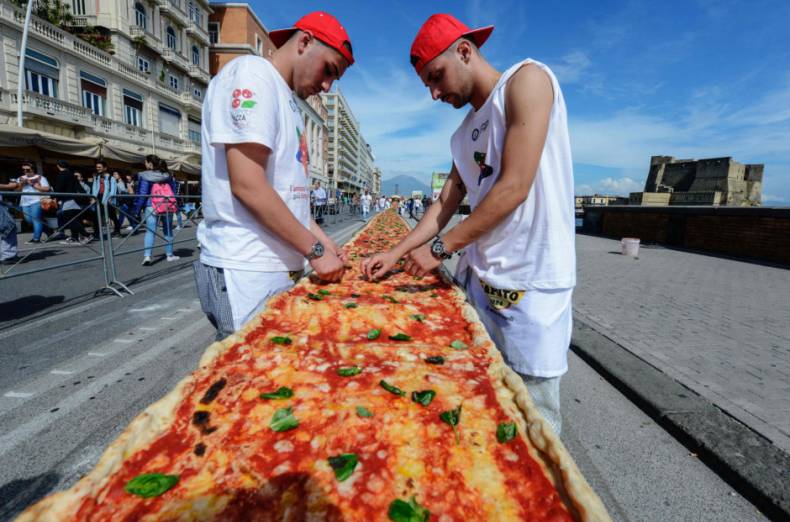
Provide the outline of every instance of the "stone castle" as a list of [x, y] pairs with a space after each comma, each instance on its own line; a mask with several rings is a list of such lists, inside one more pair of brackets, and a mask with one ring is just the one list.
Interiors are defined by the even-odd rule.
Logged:
[[670, 156], [652, 156], [649, 173], [645, 185], [644, 192], [630, 193], [629, 204], [647, 206], [681, 205], [761, 206], [764, 164], [742, 164], [729, 157], [694, 160], [686, 159], [678, 160]]

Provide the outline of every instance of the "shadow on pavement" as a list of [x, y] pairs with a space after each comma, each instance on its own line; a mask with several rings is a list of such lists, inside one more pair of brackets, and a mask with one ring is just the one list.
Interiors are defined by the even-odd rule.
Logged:
[[61, 477], [55, 473], [47, 473], [30, 478], [12, 481], [0, 487], [0, 520], [11, 520], [21, 513], [24, 509], [42, 498], [52, 491]]
[[63, 303], [66, 298], [62, 295], [53, 296], [31, 295], [19, 298], [11, 301], [0, 303], [0, 323], [18, 319], [28, 316], [57, 304]]

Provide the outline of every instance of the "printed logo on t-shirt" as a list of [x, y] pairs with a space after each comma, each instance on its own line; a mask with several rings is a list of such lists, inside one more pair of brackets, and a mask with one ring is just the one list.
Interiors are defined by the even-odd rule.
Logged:
[[488, 126], [489, 122], [487, 119], [482, 125], [478, 128], [473, 129], [471, 136], [473, 141], [476, 141], [479, 137], [481, 132], [485, 131]]
[[489, 285], [481, 280], [480, 283], [490, 303], [495, 309], [500, 310], [509, 308], [514, 305], [518, 304], [526, 291], [521, 290], [499, 289]]
[[480, 185], [483, 179], [492, 175], [493, 173], [493, 168], [485, 163], [486, 156], [486, 152], [474, 152], [474, 159], [475, 163], [479, 166], [480, 172], [478, 180], [478, 186]]
[[232, 95], [231, 110], [232, 108], [231, 117], [234, 127], [240, 129], [246, 128], [248, 124], [248, 115], [252, 109], [256, 106], [257, 102], [253, 99], [254, 94], [251, 90], [244, 88], [238, 88], [233, 90]]
[[297, 127], [296, 131], [299, 139], [299, 148], [296, 154], [296, 159], [303, 165], [304, 171], [306, 178], [309, 174], [308, 165], [309, 167], [309, 156], [306, 135]]

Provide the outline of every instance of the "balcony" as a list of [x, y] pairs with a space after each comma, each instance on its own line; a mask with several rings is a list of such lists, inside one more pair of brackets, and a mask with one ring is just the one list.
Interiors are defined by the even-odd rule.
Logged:
[[180, 69], [185, 72], [189, 72], [189, 65], [185, 57], [171, 49], [166, 48], [162, 50], [162, 57], [164, 61]]
[[140, 39], [148, 47], [158, 53], [162, 53], [162, 45], [160, 39], [142, 27], [138, 26], [130, 26], [130, 35], [135, 39]]
[[184, 91], [180, 93], [181, 101], [189, 107], [198, 111], [199, 113], [202, 109], [202, 100], [198, 99], [191, 93], [187, 91]]
[[209, 45], [210, 43], [208, 32], [192, 20], [190, 20], [186, 28], [187, 33], [206, 45]]
[[[80, 127], [89, 128], [93, 128], [93, 114], [91, 110], [84, 107], [54, 98], [29, 91], [24, 91], [22, 97], [22, 106], [24, 112], [30, 114]], [[10, 99], [11, 107], [17, 106], [18, 98], [16, 92], [5, 91], [6, 96]]]
[[194, 65], [190, 65], [189, 68], [188, 73], [191, 78], [196, 79], [208, 85], [210, 79], [209, 75], [199, 66]]

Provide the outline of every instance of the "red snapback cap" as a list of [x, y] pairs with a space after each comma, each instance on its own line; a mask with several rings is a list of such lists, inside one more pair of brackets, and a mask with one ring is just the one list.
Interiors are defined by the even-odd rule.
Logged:
[[302, 17], [290, 28], [274, 30], [268, 34], [276, 48], [281, 47], [290, 37], [293, 33], [299, 30], [311, 33], [315, 37], [336, 50], [348, 61], [350, 67], [354, 62], [353, 52], [350, 40], [344, 28], [336, 18], [327, 12], [315, 11]]
[[478, 47], [481, 47], [488, 38], [495, 26], [487, 26], [472, 30], [450, 14], [434, 14], [427, 19], [418, 32], [412, 44], [410, 54], [412, 64], [419, 75], [425, 65], [447, 49], [453, 42], [462, 37], [470, 37]]

